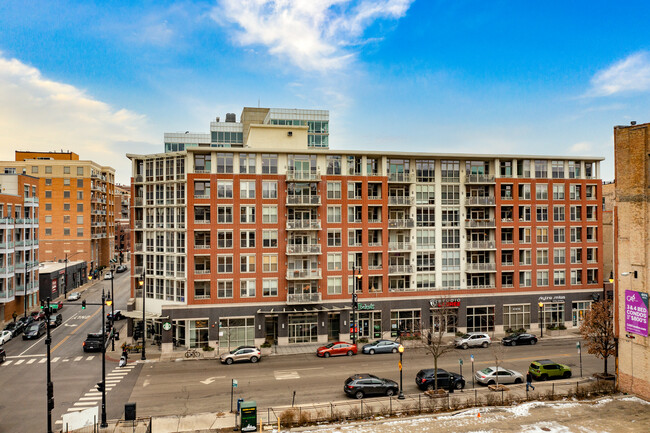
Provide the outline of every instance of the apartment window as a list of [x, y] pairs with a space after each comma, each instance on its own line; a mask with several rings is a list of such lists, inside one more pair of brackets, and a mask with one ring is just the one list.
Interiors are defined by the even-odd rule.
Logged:
[[45, 166], [45, 173], [48, 174], [52, 174], [52, 166]]
[[526, 222], [532, 221], [531, 220], [531, 207], [529, 206], [519, 206], [518, 212], [519, 214], [519, 221]]
[[210, 196], [210, 182], [208, 181], [195, 181], [194, 184], [194, 197], [197, 198], [209, 198]]
[[217, 234], [217, 238], [218, 248], [222, 249], [231, 248], [233, 247], [233, 232], [231, 231], [218, 231]]
[[571, 206], [570, 209], [570, 221], [581, 221], [581, 211], [582, 207], [580, 206]]
[[217, 188], [218, 192], [217, 197], [220, 199], [233, 199], [233, 181], [217, 180]]
[[564, 200], [565, 198], [565, 191], [564, 184], [553, 184], [553, 200]]
[[548, 221], [548, 206], [536, 206], [536, 214], [537, 218], [536, 221], [540, 222], [544, 222]]
[[263, 206], [263, 223], [278, 223], [277, 206]]
[[460, 208], [442, 208], [442, 219], [441, 223], [443, 227], [460, 227]]
[[564, 264], [566, 263], [565, 252], [565, 248], [554, 248], [554, 264]]
[[240, 280], [240, 298], [251, 298], [256, 296], [256, 279], [249, 279], [247, 280]]
[[52, 184], [52, 179], [50, 178], [46, 179], [45, 180], [45, 185], [47, 186], [51, 186]]
[[255, 174], [255, 154], [239, 153], [240, 169], [240, 174]]
[[539, 227], [537, 228], [536, 229], [536, 239], [537, 243], [548, 243], [548, 228], [546, 227]]
[[256, 233], [255, 230], [242, 230], [240, 233], [240, 247], [243, 248], [255, 248], [255, 237]]
[[435, 230], [431, 229], [432, 230], [416, 230], [416, 244], [418, 249], [431, 249], [435, 248]]
[[83, 176], [84, 174], [84, 168], [80, 166], [78, 166], [77, 169], [77, 176]]
[[571, 248], [570, 251], [570, 256], [571, 264], [581, 264], [582, 262], [582, 248]]
[[327, 174], [330, 175], [340, 175], [341, 173], [341, 156], [335, 155], [328, 155], [327, 158]]
[[569, 161], [568, 164], [568, 170], [569, 178], [574, 178], [576, 179], [581, 178], [581, 165], [580, 161]]
[[562, 205], [558, 206], [553, 206], [553, 220], [557, 222], [560, 222], [565, 221], [565, 207]]
[[596, 242], [597, 240], [597, 227], [591, 227], [591, 226], [586, 228], [586, 241], [589, 242]]
[[581, 185], [577, 184], [571, 184], [570, 187], [570, 200], [581, 200]]
[[327, 182], [327, 198], [330, 199], [341, 199], [341, 182]]
[[342, 294], [342, 278], [340, 277], [328, 277], [327, 284], [327, 291], [328, 295], [338, 295]]
[[441, 251], [442, 261], [442, 271], [455, 271], [460, 270], [460, 251]]
[[84, 220], [83, 222], [83, 215], [78, 215], [77, 218], [77, 224], [83, 224]]
[[83, 237], [84, 230], [82, 229], [84, 228], [77, 228], [77, 237]]
[[513, 185], [511, 184], [502, 184], [501, 187], [501, 192], [500, 196], [502, 200], [512, 200], [513, 198]]
[[565, 270], [555, 270], [554, 273], [554, 285], [557, 286], [563, 286], [566, 284], [565, 277]]
[[519, 199], [526, 200], [530, 200], [531, 196], [531, 185], [529, 184], [519, 184], [519, 189], [518, 191]]
[[254, 199], [255, 197], [255, 181], [240, 181], [240, 199]]
[[[52, 209], [52, 203], [45, 203], [45, 210], [47, 211], [51, 211]], [[69, 208], [69, 203], [68, 206]]]
[[39, 167], [37, 166], [32, 166], [31, 169], [31, 173], [34, 174], [38, 174], [39, 170]]
[[262, 198], [265, 199], [277, 199], [278, 197], [278, 189], [277, 182], [273, 181], [263, 181], [262, 184]]
[[598, 276], [598, 269], [587, 269], [587, 284], [598, 284], [599, 281]]
[[68, 178], [64, 178], [63, 181], [63, 185], [66, 186], [70, 186], [71, 182], [70, 184], [70, 179]]
[[52, 234], [52, 229], [50, 228], [46, 228], [45, 231], [45, 235], [47, 236], [51, 236]]
[[416, 185], [416, 205], [431, 205], [435, 204], [435, 185]]
[[255, 272], [256, 268], [256, 256], [253, 254], [247, 254], [245, 255], [240, 255], [240, 272], [245, 273], [250, 273]]
[[442, 273], [442, 279], [441, 284], [443, 288], [452, 289], [460, 289], [460, 273]]
[[194, 299], [210, 299], [210, 281], [194, 281]]
[[240, 222], [243, 223], [255, 223], [255, 206], [240, 206]]
[[522, 243], [531, 243], [531, 228], [527, 227], [524, 227], [519, 229], [519, 241]]
[[328, 223], [341, 223], [341, 207], [339, 206], [328, 206], [327, 209], [327, 219]]
[[460, 248], [460, 230], [456, 229], [443, 229], [442, 234], [441, 245], [443, 249]]
[[435, 252], [422, 252], [417, 254], [416, 264], [418, 272], [431, 272], [435, 271]]
[[84, 180], [82, 179], [77, 179], [77, 188], [83, 188]]
[[460, 189], [458, 185], [441, 185], [441, 205], [460, 205], [460, 192], [459, 194]]
[[460, 180], [460, 161], [446, 160], [441, 160], [441, 172], [442, 182], [454, 183], [458, 183]]
[[233, 273], [233, 255], [221, 255], [217, 257], [217, 273]]
[[483, 306], [479, 307], [467, 307], [467, 332], [489, 332], [494, 330], [494, 306]]
[[278, 256], [274, 254], [273, 255], [267, 254], [263, 256], [263, 272], [277, 272], [278, 270]]
[[342, 245], [342, 235], [340, 230], [330, 230], [327, 234], [328, 243], [328, 247], [341, 247]]
[[83, 207], [84, 207], [83, 203], [78, 203], [77, 206], [77, 212], [83, 212]]
[[500, 175], [503, 177], [512, 177], [512, 172], [513, 174], [512, 167], [512, 162], [510, 161], [500, 161]]
[[594, 163], [590, 162], [586, 162], [584, 163], [585, 169], [585, 177], [588, 179], [594, 178]]
[[205, 223], [209, 223], [210, 221], [210, 207], [208, 206], [195, 206], [194, 209], [194, 218], [196, 222]]
[[520, 287], [531, 287], [532, 285], [532, 272], [530, 271], [523, 271], [519, 273], [519, 283]]
[[563, 227], [554, 227], [554, 242], [557, 243], [562, 243], [566, 242], [565, 237], [565, 228]]
[[233, 223], [233, 210], [232, 206], [217, 206], [217, 218], [218, 216], [217, 222], [220, 223], [224, 223], [229, 224]]
[[571, 285], [581, 285], [582, 283], [582, 270], [578, 269], [574, 269], [570, 271]]
[[536, 193], [536, 199], [539, 200], [548, 200], [548, 184], [537, 184], [535, 185]]
[[597, 197], [597, 189], [596, 185], [586, 185], [585, 191], [585, 195], [587, 200], [595, 200]]
[[218, 280], [217, 283], [218, 295], [217, 293], [218, 298], [232, 298], [233, 296], [233, 281], [231, 280]]
[[277, 248], [278, 244], [278, 231], [276, 230], [263, 230], [263, 247], [266, 248]]
[[225, 174], [229, 174], [233, 173], [233, 153], [217, 153], [217, 173]]
[[331, 271], [338, 271], [342, 270], [342, 254], [340, 253], [329, 253], [327, 256], [327, 260], [328, 270]]
[[83, 191], [77, 191], [77, 200], [83, 200]]
[[278, 283], [277, 279], [264, 279], [263, 282], [263, 296], [266, 297], [271, 297], [278, 296]]
[[417, 182], [435, 182], [435, 160], [416, 160], [416, 172]]
[[211, 155], [207, 154], [203, 155], [195, 154], [194, 161], [194, 171], [197, 173], [209, 173], [211, 170]]
[[64, 228], [64, 236], [70, 236], [70, 228]]
[[548, 250], [546, 249], [537, 249], [536, 254], [536, 261], [537, 265], [548, 265], [549, 261], [548, 260]]
[[546, 270], [538, 270], [537, 273], [537, 285], [538, 287], [547, 286], [549, 285], [549, 272]]
[[564, 177], [564, 161], [553, 161], [551, 162], [552, 170], [552, 178], [557, 179], [563, 179]]
[[548, 162], [545, 160], [535, 160], [535, 177], [538, 178], [547, 178], [548, 176], [547, 169], [548, 171]]
[[46, 215], [44, 218], [44, 222], [47, 223], [52, 223], [52, 216], [50, 215]]
[[45, 193], [45, 198], [52, 198], [52, 191], [50, 190], [46, 190]]
[[582, 228], [580, 227], [571, 227], [570, 230], [570, 242], [575, 243], [582, 242]]
[[262, 174], [277, 174], [278, 166], [278, 154], [262, 154]]
[[417, 207], [416, 210], [416, 223], [417, 227], [435, 227], [435, 207]]
[[418, 274], [416, 277], [416, 283], [417, 289], [422, 290], [431, 289], [435, 289], [435, 273], [431, 273], [429, 274]]
[[527, 250], [519, 250], [519, 264], [522, 265], [531, 265], [532, 261], [532, 254], [531, 250], [525, 249]]

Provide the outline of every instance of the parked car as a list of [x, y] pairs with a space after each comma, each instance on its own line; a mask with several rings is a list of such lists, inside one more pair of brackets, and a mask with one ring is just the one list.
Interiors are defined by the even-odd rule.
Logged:
[[327, 358], [331, 356], [345, 355], [350, 356], [357, 354], [357, 346], [350, 343], [344, 342], [333, 342], [328, 344], [317, 349], [317, 356]]
[[31, 315], [27, 316], [22, 316], [16, 320], [21, 323], [22, 323], [23, 327], [26, 328], [33, 322], [34, 322], [34, 318]]
[[400, 345], [399, 342], [394, 341], [390, 340], [378, 340], [371, 343], [365, 344], [362, 348], [362, 353], [367, 354], [373, 355], [376, 353], [397, 353]]
[[12, 338], [14, 338], [20, 334], [24, 331], [25, 327], [24, 323], [22, 321], [18, 320], [18, 321], [9, 323], [5, 326], [4, 331], [8, 331], [12, 333]]
[[6, 359], [6, 353], [4, 349], [4, 348], [0, 347], [0, 363], [4, 363]]
[[491, 343], [491, 339], [489, 335], [485, 333], [469, 333], [460, 337], [456, 337], [454, 341], [455, 346], [464, 349], [471, 347], [482, 347], [487, 348]]
[[255, 363], [259, 361], [261, 357], [261, 353], [260, 349], [253, 346], [241, 346], [237, 348], [221, 355], [219, 360], [223, 363], [230, 365], [234, 362], [251, 361], [249, 362]]
[[13, 338], [13, 334], [11, 330], [2, 330], [4, 331], [0, 331], [0, 345], [4, 344], [9, 341]]
[[535, 379], [543, 381], [555, 378], [567, 378], [571, 377], [571, 369], [567, 365], [556, 363], [550, 360], [547, 359], [543, 360], [538, 360], [531, 363], [528, 370]]
[[113, 273], [110, 271], [109, 271], [104, 274], [104, 278], [105, 280], [109, 280], [113, 279]]
[[23, 340], [32, 339], [38, 339], [42, 334], [46, 332], [46, 324], [43, 320], [38, 322], [34, 322], [29, 325], [24, 332], [22, 336]]
[[125, 265], [120, 265], [116, 268], [115, 272], [118, 273], [122, 273], [128, 270], [127, 266]]
[[500, 367], [492, 366], [494, 367], [488, 367], [475, 373], [475, 378], [478, 383], [486, 385], [492, 385], [497, 383], [497, 378], [499, 384], [516, 384], [523, 383], [524, 379], [523, 375], [516, 371], [507, 369]]
[[81, 294], [78, 292], [72, 292], [68, 294], [68, 301], [75, 301], [80, 299], [81, 298]]
[[103, 336], [101, 332], [96, 333], [88, 333], [86, 340], [82, 344], [84, 352], [102, 351]]
[[31, 313], [30, 315], [34, 321], [39, 321], [45, 319], [45, 314], [42, 310], [38, 310]]
[[[437, 369], [437, 389], [463, 389], [465, 386], [465, 378], [459, 374], [447, 371], [443, 369]], [[435, 389], [435, 369], [423, 369], [418, 372], [415, 378], [416, 385], [422, 390], [428, 390], [430, 391]]]
[[508, 336], [504, 337], [501, 341], [503, 345], [510, 345], [512, 346], [529, 344], [530, 345], [535, 345], [538, 340], [536, 336], [531, 334], [523, 333], [515, 333]]
[[[114, 315], [115, 313], [114, 321], [125, 319], [125, 317], [126, 316], [122, 315], [121, 310], [115, 310]], [[113, 314], [112, 313], [108, 313], [107, 316], [107, 320], [109, 320], [109, 321], [113, 318]]]
[[55, 327], [59, 326], [62, 322], [62, 314], [58, 313], [60, 314], [54, 314], [50, 316], [49, 322], [51, 327]]
[[392, 380], [379, 378], [376, 376], [369, 374], [355, 374], [346, 379], [344, 386], [344, 391], [348, 396], [360, 399], [365, 397], [374, 395], [391, 396], [397, 394], [399, 391], [398, 383]]

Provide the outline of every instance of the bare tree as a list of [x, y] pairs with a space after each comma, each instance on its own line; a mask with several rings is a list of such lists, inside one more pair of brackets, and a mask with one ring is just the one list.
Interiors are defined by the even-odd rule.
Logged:
[[613, 323], [612, 300], [603, 300], [603, 301], [592, 303], [591, 310], [586, 313], [583, 321], [580, 327], [580, 332], [585, 342], [589, 354], [592, 354], [604, 360], [604, 374], [608, 376], [608, 358], [615, 355], [615, 345]]
[[453, 308], [450, 299], [445, 297], [431, 299], [433, 325], [431, 328], [420, 322], [420, 340], [427, 352], [434, 358], [434, 389], [438, 390], [438, 359], [444, 354], [453, 350], [454, 346], [450, 342], [445, 340], [444, 338], [450, 320], [456, 320], [456, 308]]
[[501, 364], [505, 357], [505, 349], [503, 345], [499, 343], [495, 344], [494, 341], [491, 345], [491, 351], [495, 361], [496, 371], [496, 385], [498, 390], [499, 384], [499, 369]]

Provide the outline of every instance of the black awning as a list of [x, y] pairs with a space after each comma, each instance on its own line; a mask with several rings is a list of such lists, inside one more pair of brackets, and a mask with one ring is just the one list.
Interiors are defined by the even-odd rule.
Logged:
[[311, 306], [277, 306], [270, 308], [266, 308], [257, 310], [257, 314], [288, 314], [305, 313], [328, 312], [333, 312], [340, 311], [351, 310], [351, 306], [329, 305], [317, 305]]

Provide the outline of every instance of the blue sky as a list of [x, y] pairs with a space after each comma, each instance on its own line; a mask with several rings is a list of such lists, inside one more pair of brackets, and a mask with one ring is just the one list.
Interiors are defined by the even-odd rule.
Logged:
[[603, 156], [602, 178], [613, 179], [613, 125], [650, 122], [650, 5], [644, 1], [626, 1], [615, 5], [608, 1], [372, 0], [220, 0], [199, 2], [147, 1], [22, 1], [0, 2], [0, 159], [11, 159], [15, 149], [50, 150], [65, 149], [116, 168], [118, 181], [128, 182], [131, 166], [123, 154], [161, 152], [163, 132], [183, 131], [208, 132], [210, 119], [259, 104], [269, 107], [330, 109], [330, 148], [420, 151], [588, 155]]

